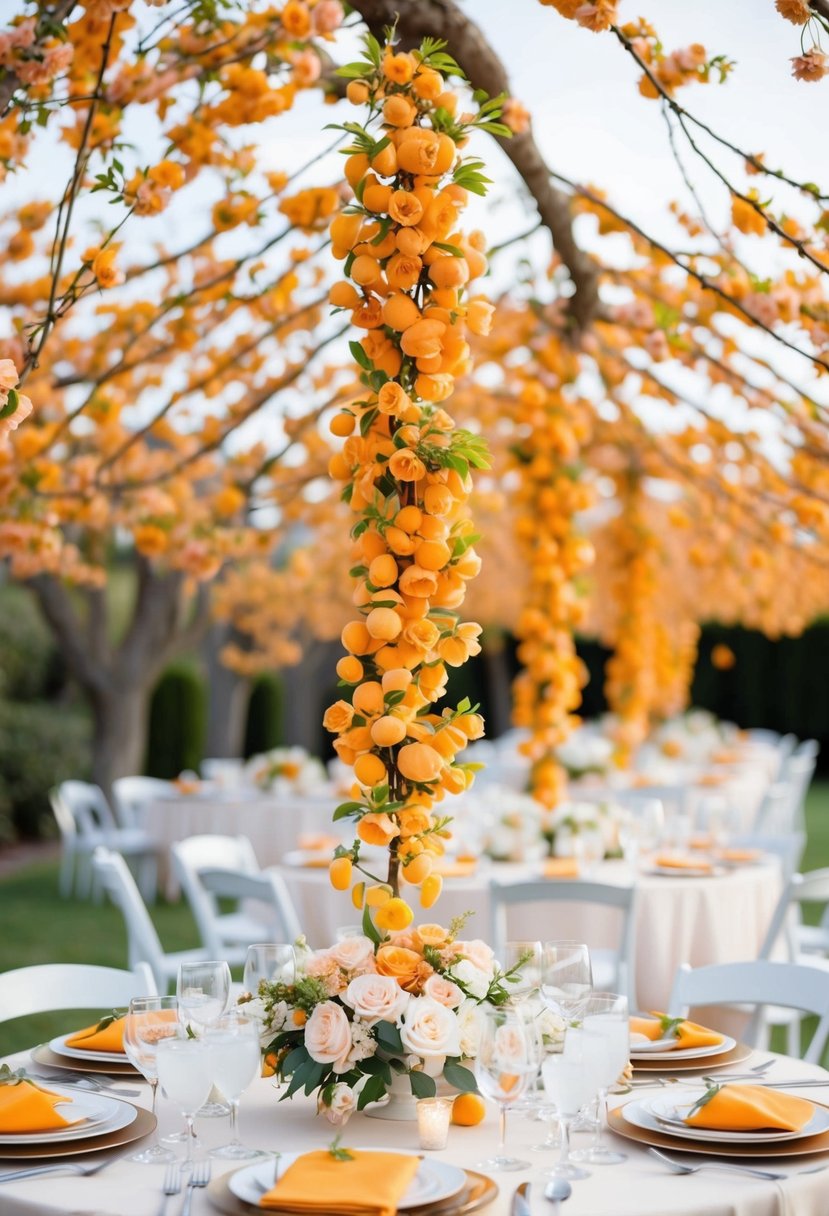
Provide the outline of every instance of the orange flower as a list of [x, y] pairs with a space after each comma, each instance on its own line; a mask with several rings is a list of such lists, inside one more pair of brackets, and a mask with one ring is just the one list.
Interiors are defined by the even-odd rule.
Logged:
[[411, 991], [418, 985], [420, 968], [423, 960], [421, 955], [412, 950], [392, 945], [383, 945], [378, 950], [376, 956], [376, 965], [378, 974], [393, 977], [405, 991]]
[[426, 472], [425, 466], [416, 453], [408, 449], [397, 449], [389, 461], [387, 466], [391, 474], [396, 480], [408, 482], [418, 481], [424, 477]]
[[404, 417], [410, 410], [412, 406], [412, 400], [399, 383], [389, 379], [381, 388], [378, 393], [377, 404], [381, 412], [387, 415], [399, 418]]
[[416, 108], [410, 100], [401, 94], [396, 94], [387, 98], [384, 103], [383, 110], [384, 121], [392, 127], [403, 128], [411, 126], [417, 114]]
[[430, 319], [423, 319], [408, 328], [403, 334], [401, 340], [401, 348], [405, 354], [418, 359], [440, 356], [442, 348], [442, 339], [447, 327], [442, 321]]
[[388, 214], [396, 222], [406, 227], [414, 226], [419, 223], [423, 215], [423, 205], [416, 195], [402, 188], [391, 193], [388, 204]]
[[359, 821], [357, 827], [357, 834], [362, 841], [367, 844], [385, 847], [399, 834], [399, 828], [390, 815], [383, 813], [370, 813], [363, 816]]
[[438, 779], [443, 767], [443, 759], [437, 751], [426, 743], [416, 742], [402, 746], [398, 754], [397, 759], [398, 769], [403, 777], [414, 782], [427, 784]]
[[92, 261], [92, 271], [98, 283], [101, 288], [108, 288], [118, 285], [124, 281], [124, 274], [115, 265], [118, 250], [117, 246], [110, 245], [109, 247], [96, 253]]
[[347, 701], [339, 700], [327, 709], [323, 718], [323, 725], [325, 729], [338, 734], [350, 728], [354, 714], [353, 708]]

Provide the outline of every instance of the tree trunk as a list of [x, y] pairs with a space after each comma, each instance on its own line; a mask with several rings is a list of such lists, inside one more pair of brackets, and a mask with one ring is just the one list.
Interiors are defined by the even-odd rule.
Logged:
[[148, 729], [148, 718], [151, 683], [131, 684], [103, 692], [98, 690], [90, 695], [93, 710], [94, 732], [92, 750], [92, 781], [100, 786], [109, 795], [113, 781], [122, 776], [143, 774], [145, 765]]
[[208, 718], [205, 751], [207, 758], [237, 758], [243, 755], [246, 722], [252, 682], [223, 664], [220, 658], [221, 648], [230, 641], [241, 644], [245, 636], [226, 626], [214, 626], [206, 636], [203, 652], [207, 668], [208, 690]]

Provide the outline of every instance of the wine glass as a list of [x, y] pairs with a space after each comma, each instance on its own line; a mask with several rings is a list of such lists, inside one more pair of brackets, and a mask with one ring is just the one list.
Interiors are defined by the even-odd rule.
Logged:
[[621, 812], [618, 823], [618, 843], [625, 861], [631, 870], [636, 871], [639, 861], [640, 851], [644, 835], [642, 821], [629, 807]]
[[602, 1042], [601, 1036], [570, 1026], [565, 1033], [564, 1048], [561, 1053], [547, 1055], [542, 1064], [542, 1075], [547, 1096], [555, 1104], [560, 1128], [560, 1153], [558, 1163], [549, 1173], [553, 1177], [576, 1180], [588, 1177], [590, 1173], [571, 1163], [570, 1154], [570, 1127], [581, 1109], [594, 1098], [599, 1085], [595, 1064], [595, 1055]]
[[[158, 1079], [156, 1055], [159, 1042], [178, 1033], [177, 1012], [177, 998], [170, 996], [132, 998], [125, 1018], [124, 1033], [124, 1049], [129, 1060], [142, 1074], [150, 1086], [152, 1094], [152, 1114], [156, 1114]], [[144, 1164], [166, 1163], [175, 1159], [174, 1153], [159, 1144], [157, 1130], [152, 1145], [131, 1157], [133, 1161]]]
[[586, 944], [573, 941], [548, 941], [542, 945], [541, 974], [541, 994], [545, 1004], [567, 1022], [571, 1023], [578, 1018], [593, 985], [592, 972], [589, 950]]
[[528, 1163], [506, 1155], [505, 1148], [507, 1107], [520, 1098], [537, 1072], [539, 1066], [537, 1039], [527, 1021], [516, 1010], [505, 1007], [482, 1007], [481, 1039], [475, 1062], [475, 1076], [482, 1094], [499, 1105], [499, 1153], [476, 1167], [488, 1171], [509, 1171], [526, 1168]]
[[636, 810], [640, 824], [640, 843], [643, 853], [651, 853], [656, 851], [662, 842], [665, 834], [665, 810], [661, 799], [647, 798], [640, 801]]
[[206, 1101], [213, 1084], [210, 1050], [205, 1040], [185, 1037], [185, 1033], [180, 1027], [177, 1037], [168, 1038], [159, 1043], [157, 1054], [158, 1079], [166, 1097], [178, 1106], [185, 1119], [186, 1127], [186, 1157], [181, 1169], [192, 1170], [194, 1159], [194, 1149], [198, 1144], [194, 1122], [196, 1114]]
[[603, 834], [598, 826], [584, 826], [574, 838], [574, 849], [575, 855], [585, 876], [589, 878], [594, 875], [596, 870], [603, 859], [605, 850]]
[[628, 1004], [626, 996], [610, 993], [593, 993], [588, 999], [582, 1015], [582, 1029], [598, 1040], [595, 1047], [594, 1064], [598, 1081], [598, 1110], [593, 1143], [589, 1148], [573, 1155], [573, 1159], [588, 1161], [592, 1164], [614, 1164], [626, 1161], [627, 1154], [606, 1147], [603, 1142], [603, 1116], [606, 1117], [608, 1091], [620, 1078], [628, 1062], [630, 1053]]
[[245, 991], [257, 996], [260, 983], [277, 981], [289, 984], [294, 982], [296, 971], [296, 955], [293, 945], [285, 943], [259, 943], [248, 946], [244, 968], [243, 981]]
[[213, 1082], [230, 1103], [230, 1123], [231, 1139], [228, 1144], [211, 1151], [211, 1156], [232, 1160], [244, 1160], [265, 1155], [256, 1150], [245, 1148], [237, 1136], [238, 1107], [241, 1096], [260, 1072], [260, 1047], [257, 1023], [237, 1012], [230, 1012], [219, 1019], [206, 1033], [204, 1040], [210, 1050]]
[[[177, 992], [179, 1003], [179, 1021], [191, 1033], [202, 1034], [222, 1016], [228, 1007], [231, 987], [231, 974], [228, 962], [213, 960], [180, 964], [177, 982]], [[198, 1113], [202, 1117], [224, 1117], [230, 1113], [230, 1107], [216, 1094], [211, 1094]]]
[[502, 952], [502, 964], [504, 973], [512, 973], [511, 978], [503, 984], [510, 997], [510, 1003], [514, 1004], [522, 1001], [539, 988], [541, 976], [541, 963], [542, 949], [540, 941], [508, 941]]

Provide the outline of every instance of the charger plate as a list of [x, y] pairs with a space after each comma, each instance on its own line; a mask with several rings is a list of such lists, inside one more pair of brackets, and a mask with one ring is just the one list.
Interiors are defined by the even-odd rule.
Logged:
[[141, 1107], [136, 1107], [137, 1116], [133, 1122], [118, 1130], [95, 1137], [68, 1141], [64, 1144], [56, 1143], [28, 1146], [0, 1146], [0, 1160], [51, 1159], [95, 1153], [141, 1140], [156, 1129], [157, 1120], [151, 1112]]
[[[470, 1170], [465, 1170], [467, 1182], [460, 1192], [443, 1202], [427, 1204], [417, 1208], [407, 1209], [407, 1216], [464, 1216], [488, 1206], [498, 1195], [498, 1186], [490, 1177]], [[213, 1179], [207, 1189], [207, 1194], [215, 1208], [227, 1216], [250, 1216], [254, 1213], [261, 1213], [266, 1210], [237, 1198], [229, 1188], [230, 1173]], [[277, 1215], [279, 1210], [267, 1209]]]
[[707, 1156], [719, 1156], [733, 1158], [762, 1159], [770, 1161], [786, 1157], [804, 1156], [829, 1152], [829, 1131], [818, 1135], [794, 1141], [776, 1142], [772, 1145], [751, 1145], [718, 1143], [714, 1141], [694, 1141], [636, 1127], [625, 1120], [620, 1107], [608, 1112], [608, 1125], [614, 1133], [643, 1145], [661, 1148], [671, 1151]]
[[670, 1059], [671, 1053], [646, 1058], [639, 1056], [633, 1061], [634, 1074], [645, 1072], [657, 1072], [667, 1074], [677, 1072], [693, 1071], [705, 1074], [712, 1070], [738, 1063], [750, 1057], [755, 1049], [738, 1042], [732, 1049], [715, 1055]]
[[128, 1076], [144, 1080], [142, 1074], [125, 1058], [123, 1062], [117, 1061], [105, 1062], [98, 1060], [84, 1059], [56, 1054], [47, 1044], [42, 1044], [31, 1050], [31, 1059], [42, 1065], [67, 1071], [76, 1071], [84, 1073], [93, 1073], [117, 1076]]

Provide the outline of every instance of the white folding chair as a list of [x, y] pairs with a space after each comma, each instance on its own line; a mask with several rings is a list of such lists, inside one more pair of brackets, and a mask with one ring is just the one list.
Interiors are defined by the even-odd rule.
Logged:
[[[509, 939], [509, 910], [521, 904], [549, 905], [549, 911], [562, 903], [605, 906], [618, 910], [620, 923], [618, 949], [590, 949], [593, 970], [594, 986], [597, 990], [618, 992], [627, 996], [631, 1010], [636, 1010], [635, 973], [635, 920], [636, 892], [634, 887], [579, 880], [543, 881], [504, 884], [494, 881], [490, 883], [491, 941], [497, 957]], [[540, 918], [534, 935], [541, 940], [558, 936], [552, 914], [549, 921]]]
[[121, 854], [98, 847], [93, 856], [93, 868], [102, 887], [112, 901], [122, 912], [127, 932], [129, 966], [134, 967], [137, 962], [146, 962], [151, 969], [160, 992], [166, 993], [170, 982], [177, 977], [179, 967], [182, 963], [201, 961], [210, 957], [204, 949], [172, 952], [165, 952], [136, 883]]
[[40, 1013], [73, 1009], [105, 1010], [126, 1007], [134, 997], [157, 995], [158, 990], [150, 967], [142, 961], [129, 971], [91, 965], [67, 964], [43, 964], [16, 969], [0, 974], [0, 1022]]
[[[206, 892], [215, 899], [230, 899], [242, 902], [253, 901], [261, 905], [267, 918], [264, 922], [247, 917], [258, 935], [251, 936], [249, 928], [234, 941], [228, 941], [226, 937], [218, 937], [214, 940], [204, 938], [204, 944], [213, 957], [227, 957], [231, 962], [235, 951], [239, 962], [244, 962], [247, 946], [258, 940], [293, 942], [301, 936], [301, 926], [287, 887], [281, 875], [271, 870], [255, 874], [220, 868], [207, 868], [199, 872], [199, 881]], [[218, 918], [218, 924], [232, 918], [234, 913]], [[237, 912], [236, 917], [242, 922], [245, 913]]]
[[755, 849], [778, 857], [781, 864], [782, 877], [785, 884], [798, 869], [806, 847], [806, 832], [793, 832], [781, 834], [769, 834], [752, 832], [735, 835], [729, 838], [729, 846], [735, 848]]
[[[203, 882], [204, 873], [210, 871], [233, 875], [240, 881], [246, 876], [257, 879], [263, 877], [251, 841], [243, 836], [199, 835], [175, 842], [171, 847], [172, 867], [191, 909], [208, 956], [226, 958], [232, 963], [244, 962], [247, 946], [270, 936], [268, 922], [285, 920], [293, 927], [296, 923], [296, 916], [284, 883], [273, 885], [269, 875], [254, 896], [237, 896], [232, 890], [214, 891]], [[218, 901], [223, 895], [229, 898], [253, 898], [267, 905], [264, 919], [243, 908], [238, 908], [232, 912], [222, 913]], [[278, 936], [275, 940], [291, 940], [300, 933], [297, 925], [297, 932], [290, 937]]]
[[61, 878], [63, 894], [70, 894], [73, 886], [79, 895], [86, 897], [94, 890], [91, 858], [96, 848], [104, 847], [118, 852], [134, 861], [141, 893], [147, 902], [154, 902], [157, 883], [157, 844], [141, 829], [119, 827], [103, 791], [96, 785], [75, 780], [66, 780], [50, 792], [50, 800], [64, 841], [73, 840], [69, 848], [73, 859], [73, 868], [62, 867]]
[[[783, 941], [787, 962], [829, 970], [829, 867], [804, 874], [792, 873], [777, 905], [759, 955], [760, 959], [770, 959], [778, 943]], [[766, 1011], [767, 1025], [786, 1027], [787, 1053], [798, 1056], [800, 1049], [800, 1015], [785, 1007], [773, 1006]], [[824, 904], [823, 919], [819, 925], [804, 925], [802, 918], [802, 906], [811, 903]]]
[[741, 1037], [749, 1046], [757, 1046], [763, 1032], [765, 1008], [776, 1006], [818, 1016], [819, 1023], [804, 1059], [811, 1063], [819, 1063], [829, 1034], [829, 970], [791, 963], [757, 960], [706, 966], [694, 969], [684, 963], [677, 972], [669, 1004], [671, 1016], [686, 1016], [691, 1007], [749, 1004], [756, 1007], [750, 1024]]
[[175, 788], [171, 782], [152, 777], [142, 776], [129, 776], [116, 779], [112, 785], [115, 812], [119, 823], [124, 828], [133, 828], [144, 829], [147, 805], [157, 799], [172, 796]]

